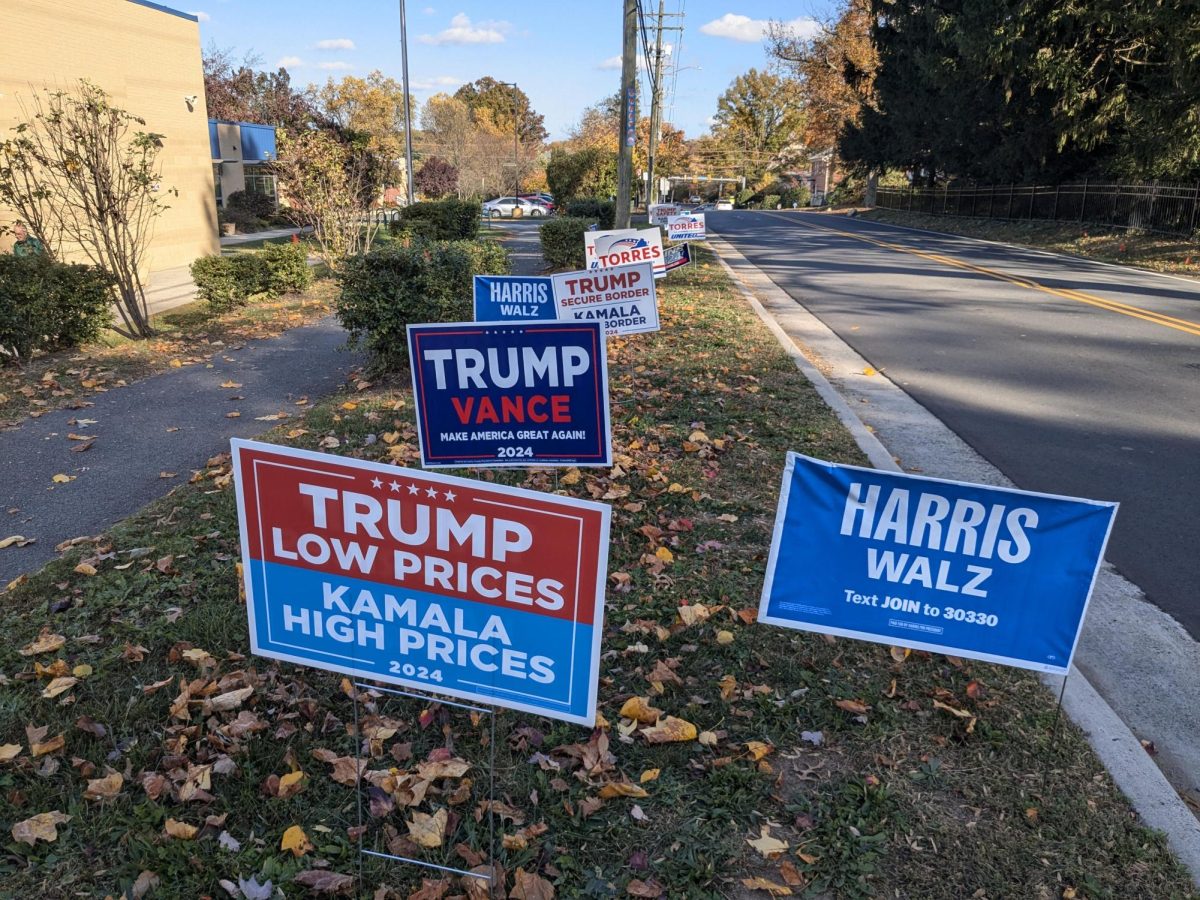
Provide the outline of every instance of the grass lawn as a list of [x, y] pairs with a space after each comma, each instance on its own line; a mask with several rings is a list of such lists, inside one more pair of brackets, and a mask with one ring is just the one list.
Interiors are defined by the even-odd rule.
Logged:
[[218, 315], [211, 312], [206, 302], [198, 301], [162, 313], [152, 318], [155, 337], [140, 341], [129, 340], [109, 331], [100, 341], [80, 348], [36, 356], [20, 366], [0, 365], [0, 426], [61, 407], [84, 408], [90, 404], [88, 397], [173, 367], [205, 362], [213, 355], [251, 339], [274, 336], [286, 330], [312, 322], [331, 313], [337, 290], [331, 279], [317, 280], [307, 292], [255, 303]]
[[[0, 791], [4, 852], [0, 859], [0, 893], [13, 897], [140, 896], [186, 898], [227, 896], [219, 881], [269, 880], [289, 897], [350, 893], [362, 865], [361, 897], [486, 897], [483, 884], [358, 857], [356, 780], [363, 795], [366, 846], [465, 868], [486, 865], [489, 821], [494, 817], [499, 865], [510, 897], [715, 897], [1103, 898], [1196, 896], [1160, 838], [1142, 829], [1079, 733], [1064, 722], [1051, 746], [1054, 700], [1032, 676], [1016, 670], [765, 627], [754, 623], [785, 450], [862, 464], [858, 448], [703, 250], [691, 267], [672, 274], [661, 293], [663, 332], [610, 344], [616, 468], [598, 471], [480, 472], [479, 477], [608, 501], [614, 511], [600, 696], [603, 726], [593, 730], [503, 711], [497, 721], [497, 805], [485, 806], [488, 720], [442, 706], [363, 695], [360, 707], [367, 767], [359, 779], [354, 763], [353, 688], [337, 676], [249, 657], [238, 579], [236, 513], [227, 456], [216, 457], [187, 484], [94, 542], [85, 542], [0, 598]], [[270, 440], [413, 466], [416, 454], [411, 400], [403, 373], [366, 391], [329, 399]], [[652, 743], [675, 727], [682, 740]]]
[[875, 208], [858, 214], [865, 219], [1008, 243], [1173, 274], [1200, 276], [1200, 242], [1182, 237], [1067, 223], [1045, 222], [1008, 222], [1001, 220], [921, 214]]

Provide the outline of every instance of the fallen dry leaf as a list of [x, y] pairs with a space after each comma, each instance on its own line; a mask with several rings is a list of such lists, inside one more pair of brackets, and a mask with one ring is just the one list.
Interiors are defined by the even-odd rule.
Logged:
[[168, 817], [163, 828], [168, 836], [182, 840], [193, 840], [199, 831], [199, 827]]
[[42, 698], [54, 698], [68, 691], [78, 683], [79, 679], [72, 676], [56, 677], [48, 683], [41, 693]]
[[604, 785], [599, 792], [599, 796], [603, 799], [614, 799], [620, 797], [626, 797], [641, 798], [649, 796], [647, 791], [639, 785], [627, 782], [615, 782]]
[[644, 770], [639, 779], [640, 784], [644, 784], [655, 780], [659, 777], [661, 770], [658, 768]]
[[689, 741], [697, 738], [697, 729], [695, 725], [688, 721], [671, 716], [667, 717], [654, 726], [641, 729], [641, 733], [649, 743], [654, 744], [660, 743]]
[[868, 706], [860, 701], [856, 700], [841, 699], [836, 701], [835, 705], [842, 710], [858, 715], [865, 715], [868, 711]]
[[649, 725], [655, 724], [663, 715], [662, 711], [652, 707], [647, 699], [635, 696], [628, 699], [621, 707], [620, 716], [637, 721], [642, 724]]
[[39, 840], [50, 842], [56, 841], [58, 836], [56, 826], [70, 821], [72, 817], [56, 810], [38, 814], [28, 819], [15, 823], [10, 830], [14, 840], [33, 846]]
[[355, 877], [321, 869], [309, 869], [295, 876], [293, 883], [304, 886], [315, 894], [331, 896], [351, 893], [355, 884]]
[[239, 708], [245, 700], [253, 694], [254, 687], [245, 687], [221, 694], [213, 698], [208, 704], [208, 709], [212, 711], [228, 711]]
[[754, 876], [756, 877], [742, 879], [742, 884], [749, 889], [766, 891], [773, 896], [791, 896], [793, 893], [791, 889], [785, 885], [778, 884], [770, 881], [762, 876]]
[[534, 873], [527, 872], [523, 869], [518, 869], [514, 874], [514, 885], [509, 895], [510, 900], [553, 900], [555, 893], [553, 885], [547, 880]]
[[0, 763], [6, 763], [16, 758], [21, 753], [21, 744], [8, 744], [0, 745]]
[[0, 540], [0, 549], [4, 549], [14, 545], [20, 545], [27, 540], [23, 535], [13, 535]]
[[90, 779], [84, 792], [84, 798], [90, 800], [97, 800], [112, 799], [119, 794], [123, 786], [124, 778], [119, 772], [111, 772], [105, 776], [97, 779]]
[[774, 837], [770, 833], [770, 826], [765, 824], [761, 826], [760, 837], [755, 839], [746, 839], [747, 843], [763, 856], [767, 858], [772, 858], [787, 851], [789, 845], [785, 842]]
[[412, 821], [406, 822], [410, 837], [419, 845], [428, 849], [433, 849], [443, 846], [445, 829], [448, 819], [447, 809], [442, 808], [432, 815], [420, 812], [415, 812]]
[[292, 825], [285, 831], [281, 840], [280, 850], [292, 852], [294, 856], [299, 857], [312, 850], [313, 846], [301, 826], [297, 825]]
[[280, 776], [279, 780], [277, 796], [283, 800], [298, 793], [303, 789], [303, 782], [306, 774], [302, 771], [293, 771]]
[[65, 743], [65, 733], [61, 733], [45, 742], [31, 743], [31, 756], [36, 757], [59, 751], [62, 749]]
[[74, 480], [78, 477], [59, 473], [52, 476], [52, 482], [59, 484], [64, 484]]
[[66, 640], [64, 636], [52, 633], [44, 629], [34, 641], [19, 651], [20, 655], [27, 657], [56, 651], [64, 645]]

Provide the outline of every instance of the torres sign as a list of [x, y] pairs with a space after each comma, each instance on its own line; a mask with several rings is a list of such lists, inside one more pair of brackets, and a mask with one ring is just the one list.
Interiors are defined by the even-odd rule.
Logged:
[[655, 227], [641, 230], [633, 229], [588, 232], [584, 232], [586, 265], [589, 269], [621, 267], [647, 262], [653, 264], [655, 279], [666, 275], [665, 263], [660, 229]]
[[590, 725], [594, 722], [610, 512], [603, 504], [250, 441], [232, 441], [252, 652], [259, 655]]

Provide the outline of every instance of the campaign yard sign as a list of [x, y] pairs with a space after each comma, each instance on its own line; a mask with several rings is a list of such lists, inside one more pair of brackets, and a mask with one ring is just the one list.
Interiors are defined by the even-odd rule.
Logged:
[[659, 203], [650, 205], [648, 209], [649, 224], [654, 225], [665, 225], [668, 218], [683, 214], [683, 208], [676, 204]]
[[672, 217], [667, 219], [666, 224], [668, 239], [672, 241], [706, 240], [705, 214], [701, 213], [692, 213]]
[[253, 654], [589, 725], [594, 721], [607, 559], [610, 509], [603, 504], [252, 441], [232, 441], [246, 602]]
[[408, 341], [422, 466], [429, 468], [552, 465], [611, 466], [609, 399], [605, 338], [600, 322], [557, 322], [417, 324], [408, 326]]
[[645, 229], [625, 229], [604, 231], [584, 232], [586, 268], [612, 268], [648, 262], [654, 266], [654, 278], [661, 278], [666, 274], [661, 232], [657, 227]]
[[599, 321], [608, 335], [625, 335], [659, 331], [657, 300], [652, 267], [649, 262], [614, 269], [597, 269], [563, 273], [552, 276], [554, 297], [559, 321]]
[[664, 267], [666, 272], [670, 272], [677, 268], [690, 264], [691, 260], [689, 244], [685, 243], [664, 248]]
[[834, 464], [790, 453], [787, 460], [758, 620], [775, 625], [927, 650], [1057, 674], [1067, 674], [1118, 505], [1112, 503], [956, 482]]
[[474, 321], [509, 321], [554, 320], [556, 316], [551, 278], [534, 276], [475, 275], [474, 280]]

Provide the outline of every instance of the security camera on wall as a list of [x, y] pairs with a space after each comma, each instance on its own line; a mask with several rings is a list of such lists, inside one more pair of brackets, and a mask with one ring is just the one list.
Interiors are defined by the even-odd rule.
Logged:
[[183, 98], [188, 108], [189, 112], [194, 111], [194, 107], [198, 99], [198, 95], [188, 95]]

